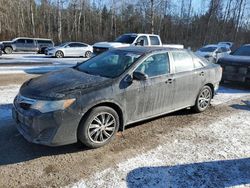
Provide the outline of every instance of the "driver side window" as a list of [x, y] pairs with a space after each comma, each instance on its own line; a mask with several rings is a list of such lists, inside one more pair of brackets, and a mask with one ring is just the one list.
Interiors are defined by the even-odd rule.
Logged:
[[148, 44], [148, 40], [146, 36], [142, 36], [138, 38], [136, 42], [138, 43], [143, 40], [144, 47], [145, 46], [149, 45]]
[[161, 54], [156, 54], [149, 57], [142, 63], [137, 68], [135, 71], [136, 72], [140, 72], [145, 74], [149, 76], [149, 77], [153, 77], [162, 75], [166, 74], [170, 72], [169, 64], [169, 60], [168, 53], [159, 53]]

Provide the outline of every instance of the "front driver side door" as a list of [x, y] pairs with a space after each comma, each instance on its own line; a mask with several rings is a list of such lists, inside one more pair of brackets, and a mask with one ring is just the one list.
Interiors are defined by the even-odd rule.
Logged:
[[125, 92], [126, 98], [126, 111], [128, 122], [129, 123], [140, 120], [144, 119], [171, 111], [172, 107], [173, 89], [173, 85], [171, 79], [169, 61], [168, 53], [167, 52], [161, 53], [151, 55], [142, 62], [133, 72], [139, 72], [143, 73], [149, 77], [145, 80], [136, 80], [134, 79], [132, 84], [127, 88]]

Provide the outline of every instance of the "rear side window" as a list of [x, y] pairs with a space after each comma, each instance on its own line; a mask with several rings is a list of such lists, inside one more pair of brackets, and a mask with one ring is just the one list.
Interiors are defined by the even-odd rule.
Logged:
[[167, 53], [163, 53], [159, 54], [156, 54], [149, 57], [140, 65], [139, 66], [135, 71], [144, 73], [148, 75], [149, 77], [153, 77], [163, 75], [169, 73], [169, 58]]
[[18, 41], [17, 39], [15, 43], [20, 43], [24, 44], [25, 43], [25, 39], [18, 39]]
[[27, 44], [33, 44], [34, 42], [34, 40], [28, 39], [26, 41]]
[[85, 44], [79, 43], [75, 44], [78, 45], [75, 47], [87, 47], [87, 45]]
[[151, 45], [160, 45], [160, 42], [158, 37], [156, 36], [150, 36], [150, 39]]
[[192, 57], [190, 54], [184, 51], [179, 51], [177, 52], [172, 52], [172, 54], [174, 62], [175, 72], [177, 73], [181, 72], [190, 71], [194, 69], [194, 65]]
[[71, 47], [78, 47], [77, 43], [72, 43], [67, 46]]
[[50, 44], [48, 45], [52, 44], [52, 41], [44, 40], [37, 40], [38, 44]]

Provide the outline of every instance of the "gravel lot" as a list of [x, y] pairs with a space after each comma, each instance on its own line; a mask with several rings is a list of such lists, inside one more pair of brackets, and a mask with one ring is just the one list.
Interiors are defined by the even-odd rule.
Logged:
[[119, 133], [114, 141], [105, 147], [93, 150], [89, 150], [77, 144], [52, 148], [28, 143], [17, 131], [10, 113], [11, 103], [21, 83], [32, 75], [20, 75], [11, 82], [12, 76], [0, 77], [0, 121], [0, 187], [118, 187], [231, 187], [235, 186], [250, 187], [250, 108], [249, 104], [250, 98], [250, 90], [229, 89], [225, 87], [221, 88], [212, 105], [205, 113], [195, 114], [188, 110], [183, 110], [158, 118], [129, 126], [123, 133]]

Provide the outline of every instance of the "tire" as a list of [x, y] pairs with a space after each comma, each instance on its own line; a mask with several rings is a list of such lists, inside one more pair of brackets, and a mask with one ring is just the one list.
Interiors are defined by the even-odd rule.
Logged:
[[206, 85], [206, 86], [203, 87], [200, 91], [198, 95], [194, 106], [193, 105], [193, 110], [198, 113], [205, 111], [210, 105], [210, 104], [212, 97], [212, 91], [210, 87]]
[[55, 55], [56, 58], [63, 58], [64, 57], [64, 53], [63, 52], [59, 50], [59, 51], [56, 52]]
[[86, 59], [87, 58], [90, 58], [92, 54], [92, 52], [91, 51], [87, 51], [85, 54]]
[[6, 47], [5, 46], [4, 51], [6, 54], [11, 54], [13, 51], [14, 50], [10, 47]]
[[92, 149], [101, 147], [105, 145], [111, 141], [113, 139], [114, 139], [115, 135], [118, 130], [119, 126], [119, 117], [116, 111], [113, 109], [109, 107], [104, 106], [100, 106], [93, 109], [91, 111], [81, 122], [79, 126], [78, 133], [78, 138], [81, 143], [89, 148], [93, 148]]

